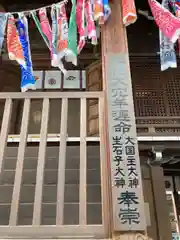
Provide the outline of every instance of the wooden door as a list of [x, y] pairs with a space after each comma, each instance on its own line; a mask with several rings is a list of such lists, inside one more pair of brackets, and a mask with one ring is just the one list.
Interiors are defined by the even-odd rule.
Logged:
[[[86, 91], [102, 91], [102, 65], [100, 61], [97, 61], [89, 66], [86, 70]], [[99, 118], [98, 103], [98, 99], [91, 99], [87, 101], [87, 135], [88, 137], [99, 136]]]

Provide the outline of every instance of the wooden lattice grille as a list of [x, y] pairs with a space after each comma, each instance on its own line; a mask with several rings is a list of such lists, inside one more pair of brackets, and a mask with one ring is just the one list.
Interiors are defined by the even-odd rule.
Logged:
[[176, 70], [175, 68], [171, 74], [171, 76], [168, 80], [168, 82], [166, 86], [166, 94], [168, 101], [169, 107], [169, 111], [171, 116], [179, 116], [180, 114], [180, 70], [178, 67]]
[[134, 101], [136, 117], [157, 116], [163, 117], [168, 116], [180, 116], [180, 97], [179, 93], [180, 89], [180, 73], [179, 68], [166, 71], [162, 72], [160, 70], [160, 65], [156, 58], [150, 60], [148, 58], [138, 59], [131, 61], [131, 70], [133, 86]]
[[[0, 93], [0, 99], [5, 101], [1, 126], [0, 137], [1, 146], [0, 151], [0, 188], [1, 192], [0, 203], [0, 237], [6, 236], [10, 238], [14, 237], [19, 238], [27, 237], [32, 238], [56, 237], [65, 236], [71, 238], [70, 236], [91, 236], [99, 238], [105, 238], [105, 227], [104, 208], [108, 206], [104, 204], [104, 192], [105, 186], [103, 177], [103, 161], [105, 152], [104, 145], [101, 140], [103, 139], [103, 110], [104, 96], [103, 92], [54, 92], [8, 93]], [[87, 136], [87, 101], [90, 99], [97, 99], [97, 103], [99, 114], [99, 136], [95, 138]], [[9, 134], [13, 111], [14, 100], [19, 100], [23, 101], [23, 105], [22, 114], [20, 114], [20, 130], [18, 134], [13, 135]], [[60, 105], [56, 107], [56, 112], [53, 116], [59, 115], [58, 126], [59, 131], [54, 134], [50, 131], [51, 126], [50, 121], [50, 117], [52, 114], [52, 100], [59, 100]], [[79, 112], [79, 124], [71, 121], [73, 116], [70, 105], [70, 100], [73, 100], [73, 108], [77, 98], [80, 107], [74, 113]], [[33, 99], [41, 100], [42, 106], [39, 117], [32, 111]], [[98, 155], [92, 158], [100, 165], [92, 166], [92, 159], [88, 160], [88, 151], [95, 153], [95, 147], [96, 146]], [[77, 129], [79, 125], [78, 136], [69, 136], [68, 131], [70, 125]], [[36, 125], [39, 125], [37, 134], [30, 134], [31, 130], [30, 126], [34, 120], [35, 119]], [[31, 138], [36, 146], [30, 149], [29, 140]], [[52, 143], [54, 150], [49, 144], [49, 136], [53, 137]], [[15, 145], [8, 146], [10, 139], [14, 139], [13, 141]], [[92, 198], [94, 189], [95, 202]], [[88, 150], [93, 141], [92, 149]], [[94, 171], [98, 170], [97, 177]], [[70, 147], [70, 141], [74, 143]], [[34, 141], [35, 136], [39, 139]], [[36, 116], [34, 119], [30, 116]]]
[[180, 130], [180, 98], [179, 94], [180, 86], [180, 76], [179, 67], [175, 69], [171, 69], [161, 72], [160, 67], [159, 57], [155, 58], [143, 57], [139, 57], [131, 59], [131, 69], [133, 89], [135, 111], [137, 127], [138, 134], [160, 134], [175, 135], [179, 134]]

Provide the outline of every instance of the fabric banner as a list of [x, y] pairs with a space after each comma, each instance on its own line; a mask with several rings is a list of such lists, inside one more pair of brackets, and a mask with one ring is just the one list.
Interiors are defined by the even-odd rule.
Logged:
[[33, 71], [33, 73], [36, 83], [35, 81], [35, 85], [36, 89], [42, 89], [43, 77], [43, 71]]
[[50, 24], [47, 16], [46, 9], [47, 8], [41, 8], [39, 11], [39, 15], [41, 28], [44, 35], [45, 35], [49, 42], [50, 48], [51, 51], [52, 47], [52, 33]]
[[159, 28], [163, 33], [171, 42], [175, 43], [179, 37], [180, 33], [180, 19], [179, 19], [175, 16], [168, 10], [163, 7], [160, 3], [155, 0], [148, 0], [153, 16], [155, 21]]
[[29, 42], [28, 27], [28, 25], [27, 18], [22, 14], [19, 19], [18, 19], [16, 24], [19, 37], [19, 40], [21, 44], [25, 61], [25, 66], [21, 65], [20, 64], [21, 70], [21, 91], [24, 92], [30, 89], [34, 89], [35, 91], [35, 80], [33, 75], [32, 68], [31, 54]]
[[64, 77], [63, 85], [63, 89], [82, 89], [86, 88], [86, 76], [85, 71], [68, 71], [67, 75], [68, 76]]
[[1, 51], [4, 39], [6, 25], [7, 23], [7, 14], [0, 12], [0, 53], [1, 55]]
[[[63, 25], [64, 20], [66, 20], [64, 14], [63, 16], [63, 12], [61, 11], [64, 5], [62, 3], [60, 7], [60, 8], [53, 6], [51, 11], [52, 25], [52, 40], [51, 59], [51, 64], [53, 67], [57, 67], [62, 71], [65, 76], [67, 72], [65, 69], [62, 61], [61, 60], [64, 55], [63, 54], [63, 49], [65, 55], [65, 49], [62, 48], [66, 46], [67, 45], [62, 44], [62, 36], [64, 32], [65, 31], [66, 31], [65, 25]], [[67, 25], [67, 30], [68, 28], [68, 23]], [[67, 39], [68, 41], [68, 36]]]
[[111, 13], [111, 10], [109, 5], [109, 1], [107, 0], [103, 0], [104, 12], [104, 20], [107, 21]]
[[[159, 31], [160, 49], [160, 55], [161, 67], [161, 71], [167, 70], [169, 68], [177, 68], [176, 54], [175, 53], [174, 47], [174, 43], [171, 42], [164, 34], [160, 29]], [[163, 7], [168, 10], [169, 10], [169, 3], [168, 5], [169, 0], [163, 0], [162, 3], [162, 7]]]
[[7, 33], [7, 43], [8, 55], [10, 60], [16, 60], [18, 63], [19, 64], [24, 66], [25, 67], [26, 65], [23, 53], [23, 50], [21, 45], [19, 39], [15, 23], [15, 20], [13, 16], [11, 14], [8, 18]]
[[38, 18], [34, 12], [31, 12], [31, 14], [36, 26], [40, 33], [46, 44], [48, 48], [50, 48], [50, 44], [48, 39], [44, 33], [43, 32], [41, 28], [41, 26], [40, 22]]
[[130, 25], [131, 24], [132, 24], [137, 20], [137, 16], [135, 4], [134, 0], [122, 0], [122, 10], [123, 18], [123, 22], [126, 27]]
[[[51, 53], [52, 51], [52, 58], [51, 63], [53, 66], [53, 62], [57, 62], [57, 38], [58, 34], [57, 23], [56, 8], [53, 6], [51, 10], [52, 27], [52, 48]], [[54, 65], [56, 65], [55, 63]]]
[[[180, 1], [169, 0], [168, 2], [169, 2], [172, 8], [174, 13], [179, 20], [180, 18]], [[180, 54], [180, 38], [179, 36], [178, 40], [179, 56]]]
[[94, 19], [96, 22], [97, 20], [99, 24], [103, 24], [104, 22], [104, 14], [103, 1], [101, 0], [94, 0]]
[[67, 52], [66, 59], [67, 62], [71, 62], [75, 65], [77, 65], [77, 33], [76, 16], [76, 1], [74, 0], [72, 0], [72, 6], [70, 18], [69, 22], [68, 35], [68, 48]]
[[61, 72], [59, 71], [46, 71], [45, 74], [45, 81], [44, 88], [47, 89], [59, 89], [61, 88], [62, 76]]
[[83, 48], [85, 44], [85, 11], [84, 13], [85, 5], [85, 1], [83, 0], [77, 0], [76, 13], [76, 18], [77, 26], [79, 34], [78, 52], [78, 54], [80, 53]]
[[68, 42], [68, 21], [67, 19], [65, 6], [64, 4], [60, 4], [56, 6], [57, 8], [57, 13], [58, 31], [57, 49], [58, 61], [59, 61], [65, 56], [67, 52]]
[[97, 43], [97, 37], [95, 24], [93, 16], [92, 6], [90, 1], [89, 0], [85, 1], [85, 9], [86, 25], [87, 25], [86, 27], [87, 35], [86, 32], [85, 31], [85, 36], [86, 34], [90, 40], [91, 38], [91, 43], [94, 45], [98, 44]]

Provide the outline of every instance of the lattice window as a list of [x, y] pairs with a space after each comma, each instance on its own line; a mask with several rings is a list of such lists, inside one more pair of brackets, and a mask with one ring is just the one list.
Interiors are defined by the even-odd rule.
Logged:
[[[80, 146], [68, 146], [66, 154], [65, 182], [64, 203], [64, 212], [63, 216], [64, 218], [63, 225], [79, 225], [79, 206], [80, 198], [79, 200], [80, 182]], [[35, 193], [36, 176], [38, 153], [38, 147], [27, 147], [26, 149], [24, 161], [22, 182], [19, 206], [17, 225], [31, 225], [33, 216], [33, 208]], [[47, 150], [45, 162], [43, 188], [42, 205], [41, 225], [56, 225], [56, 214], [57, 192], [58, 166], [58, 157], [59, 151], [58, 147], [47, 147]], [[99, 146], [87, 146], [87, 201], [86, 205], [87, 211], [87, 224], [102, 224], [101, 188], [100, 169]], [[0, 187], [1, 192], [0, 199], [0, 225], [8, 225], [9, 221], [10, 209], [13, 189], [17, 154], [17, 147], [9, 147], [6, 152], [5, 164], [3, 172], [1, 176]]]
[[161, 117], [166, 116], [179, 116], [180, 112], [180, 94], [179, 96], [180, 88], [180, 75], [177, 70], [172, 70], [161, 72], [160, 69], [160, 65], [156, 58], [150, 60], [149, 62], [148, 57], [141, 59], [137, 59], [137, 61], [131, 62], [131, 69], [133, 88], [134, 100], [136, 117], [155, 116]]
[[168, 81], [167, 85], [166, 86], [166, 90], [167, 96], [169, 107], [170, 115], [173, 116], [179, 116], [180, 114], [180, 75], [179, 68], [175, 69], [174, 68], [171, 72], [171, 76], [172, 76]]
[[166, 114], [166, 107], [164, 103], [165, 101], [164, 96], [165, 98], [164, 90], [162, 86], [162, 77], [159, 70], [159, 66], [154, 64], [141, 61], [142, 62], [134, 62], [131, 64], [131, 68], [133, 87], [135, 107], [136, 116], [165, 116]]

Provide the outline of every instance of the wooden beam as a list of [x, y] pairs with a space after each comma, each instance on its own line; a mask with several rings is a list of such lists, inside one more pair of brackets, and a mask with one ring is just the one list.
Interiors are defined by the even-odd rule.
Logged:
[[[67, 70], [73, 69], [75, 70], [84, 69], [89, 65], [95, 61], [99, 60], [100, 58], [100, 54], [98, 54], [94, 55], [92, 51], [92, 53], [85, 52], [85, 53], [78, 56], [78, 62], [77, 66], [72, 65], [71, 63], [68, 63], [64, 61], [64, 65]], [[39, 69], [40, 70], [44, 70], [44, 69], [48, 70], [52, 68], [53, 70], [57, 69], [51, 67], [50, 56], [48, 52], [44, 52], [39, 51], [32, 53], [32, 57], [33, 69], [35, 70]], [[13, 72], [16, 68], [18, 70], [16, 71], [18, 74], [19, 68], [18, 63], [15, 61], [10, 61], [6, 53], [5, 56], [3, 60], [1, 66], [0, 64], [0, 69], [7, 69], [12, 67], [13, 65]]]

